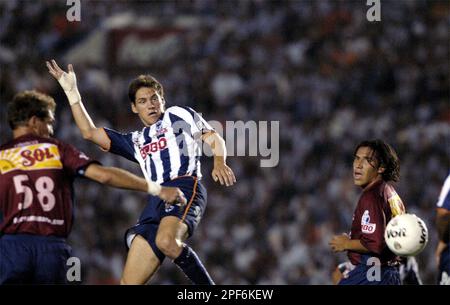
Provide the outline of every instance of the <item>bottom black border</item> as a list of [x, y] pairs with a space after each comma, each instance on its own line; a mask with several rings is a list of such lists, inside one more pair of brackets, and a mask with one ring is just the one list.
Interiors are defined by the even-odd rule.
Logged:
[[108, 302], [112, 304], [132, 304], [138, 301], [142, 304], [156, 304], [160, 305], [179, 304], [295, 304], [311, 304], [331, 301], [335, 302], [352, 304], [383, 303], [388, 304], [412, 302], [417, 302], [418, 298], [429, 296], [439, 299], [439, 294], [448, 294], [448, 287], [442, 286], [309, 286], [284, 285], [280, 286], [262, 285], [233, 285], [199, 286], [182, 285], [178, 286], [90, 286], [86, 285], [70, 286], [60, 286], [43, 285], [39, 286], [0, 286], [0, 293], [2, 299], [18, 301], [34, 301], [38, 299], [45, 300], [45, 303], [52, 303], [65, 304], [66, 302], [74, 304], [91, 304], [96, 301], [101, 304]]

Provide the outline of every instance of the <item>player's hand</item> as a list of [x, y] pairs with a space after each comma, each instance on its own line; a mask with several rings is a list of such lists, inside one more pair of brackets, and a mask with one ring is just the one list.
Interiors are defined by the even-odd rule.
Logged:
[[341, 235], [337, 235], [333, 236], [333, 237], [329, 243], [330, 246], [333, 252], [341, 252], [346, 250], [347, 243], [350, 239], [350, 238], [347, 234], [343, 234]]
[[73, 67], [70, 63], [68, 66], [68, 73], [62, 70], [58, 65], [55, 60], [51, 60], [51, 62], [47, 61], [46, 60], [46, 64], [50, 74], [57, 80], [66, 94], [68, 98], [71, 105], [72, 105], [81, 101], [81, 97], [78, 90], [76, 76], [74, 72]]
[[167, 187], [161, 186], [161, 190], [158, 196], [163, 200], [171, 204], [178, 204], [182, 206], [186, 205], [187, 201], [183, 193], [179, 188], [171, 187]]
[[213, 178], [215, 182], [219, 181], [221, 185], [231, 186], [232, 185], [236, 182], [236, 179], [234, 174], [230, 167], [229, 167], [224, 163], [215, 163], [212, 172], [212, 178]]

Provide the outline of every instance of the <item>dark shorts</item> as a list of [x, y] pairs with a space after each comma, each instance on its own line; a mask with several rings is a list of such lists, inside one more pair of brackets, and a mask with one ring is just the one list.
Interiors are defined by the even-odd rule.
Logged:
[[373, 270], [374, 266], [368, 266], [363, 264], [359, 264], [349, 273], [347, 278], [344, 278], [337, 284], [342, 285], [401, 285], [399, 270], [398, 272], [398, 267], [390, 266], [381, 266], [380, 272], [380, 276], [379, 280], [369, 278], [372, 274], [373, 277], [376, 274]]
[[25, 234], [9, 235], [0, 236], [0, 284], [63, 284], [67, 283], [66, 273], [67, 271], [67, 261], [71, 255], [71, 248], [65, 241], [65, 239], [51, 236], [41, 236]]
[[158, 197], [150, 195], [150, 199], [137, 224], [125, 232], [125, 242], [128, 249], [136, 234], [140, 235], [146, 239], [154, 252], [161, 262], [164, 260], [165, 256], [156, 245], [156, 236], [161, 219], [167, 216], [173, 216], [177, 217], [187, 225], [188, 229], [188, 237], [192, 236], [204, 213], [207, 203], [207, 192], [203, 185], [198, 180], [196, 177], [188, 176], [180, 177], [162, 184], [163, 186], [178, 187], [185, 195], [187, 202], [186, 206], [171, 205], [167, 204]]
[[446, 249], [443, 250], [440, 256], [439, 266], [438, 283], [438, 284], [443, 285], [450, 285], [450, 247], [448, 244], [446, 248]]

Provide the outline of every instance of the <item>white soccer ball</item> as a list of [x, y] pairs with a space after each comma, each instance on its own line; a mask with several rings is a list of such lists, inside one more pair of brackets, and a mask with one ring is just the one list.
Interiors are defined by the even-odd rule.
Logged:
[[414, 256], [420, 253], [424, 249], [428, 242], [428, 230], [423, 220], [413, 214], [402, 214], [391, 219], [387, 225], [384, 236], [386, 243], [390, 250], [397, 255], [402, 256]]

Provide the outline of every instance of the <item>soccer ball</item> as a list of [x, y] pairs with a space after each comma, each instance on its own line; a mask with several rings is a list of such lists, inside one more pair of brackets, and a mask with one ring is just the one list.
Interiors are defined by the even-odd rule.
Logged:
[[420, 253], [425, 247], [428, 241], [428, 230], [423, 220], [413, 214], [404, 214], [393, 217], [386, 226], [384, 237], [387, 245], [392, 252], [400, 256], [414, 256]]

